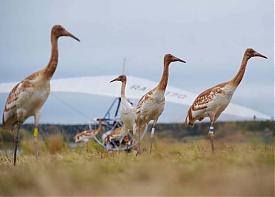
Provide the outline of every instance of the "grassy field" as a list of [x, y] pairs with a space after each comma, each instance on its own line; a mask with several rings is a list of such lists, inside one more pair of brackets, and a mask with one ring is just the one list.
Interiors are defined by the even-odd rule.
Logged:
[[[0, 159], [0, 195], [7, 195], [130, 195], [189, 195], [211, 196], [215, 195], [222, 196], [242, 196], [246, 195], [261, 196], [274, 196], [274, 155], [273, 144], [268, 144], [255, 140], [239, 143], [226, 142], [217, 139], [215, 155], [211, 153], [209, 143], [206, 138], [189, 139], [185, 142], [179, 142], [172, 139], [157, 139], [152, 154], [148, 153], [148, 142], [143, 142], [143, 155], [136, 157], [134, 152], [128, 154], [124, 152], [110, 154], [106, 154], [99, 146], [92, 142], [86, 145], [71, 149], [65, 144], [59, 146], [61, 138], [56, 136], [46, 140], [46, 145], [41, 145], [41, 155], [37, 162], [30, 147], [32, 142], [27, 140], [23, 141], [21, 145], [24, 153], [20, 155], [17, 167], [12, 166], [12, 154], [2, 152]], [[48, 150], [49, 142], [52, 149]]]

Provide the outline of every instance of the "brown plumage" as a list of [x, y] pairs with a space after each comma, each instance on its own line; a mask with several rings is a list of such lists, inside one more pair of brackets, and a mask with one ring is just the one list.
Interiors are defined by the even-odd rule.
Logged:
[[242, 62], [239, 70], [232, 80], [219, 84], [202, 92], [195, 100], [189, 109], [186, 117], [185, 122], [186, 126], [193, 126], [196, 120], [202, 121], [206, 117], [210, 117], [211, 127], [210, 125], [209, 135], [211, 142], [212, 151], [214, 151], [214, 145], [213, 141], [214, 135], [214, 124], [215, 122], [228, 105], [236, 89], [240, 83], [244, 75], [248, 61], [252, 57], [259, 57], [268, 58], [263, 55], [248, 47], [244, 53]]
[[102, 122], [104, 121], [102, 121], [100, 119], [98, 128], [94, 130], [92, 129], [83, 131], [77, 134], [76, 134], [74, 138], [76, 143], [81, 142], [79, 141], [87, 142], [88, 140], [93, 138], [98, 134], [103, 131], [103, 125], [106, 125]]
[[130, 146], [134, 143], [133, 139], [130, 134], [127, 134], [125, 135], [124, 127], [117, 127], [119, 128], [115, 128], [106, 132], [102, 135], [102, 140], [106, 149], [109, 151], [113, 150], [113, 148], [118, 148], [122, 146], [120, 145], [126, 145], [128, 151], [133, 148]]
[[123, 139], [124, 135], [125, 137], [125, 132], [123, 127], [117, 127], [119, 128], [115, 128], [112, 130], [105, 133], [108, 135], [104, 136], [104, 140], [103, 140], [105, 144], [108, 143], [110, 143], [113, 139], [117, 139], [119, 140]]
[[152, 139], [154, 134], [155, 128], [155, 126], [159, 117], [163, 111], [164, 110], [165, 102], [165, 96], [164, 96], [166, 88], [168, 83], [169, 71], [169, 66], [171, 62], [175, 62], [177, 61], [185, 63], [186, 62], [170, 54], [166, 54], [164, 58], [164, 66], [162, 76], [160, 81], [156, 87], [144, 95], [139, 101], [136, 108], [137, 109], [136, 116], [137, 114], [136, 121], [136, 129], [138, 133], [139, 137], [138, 148], [138, 154], [140, 154], [140, 135], [147, 127], [148, 123], [152, 120], [154, 121], [153, 126], [151, 132], [151, 140], [150, 153], [151, 151], [152, 143]]
[[39, 120], [40, 110], [43, 105], [47, 99], [50, 93], [50, 80], [55, 72], [58, 61], [58, 38], [62, 36], [69, 36], [79, 41], [80, 40], [66, 30], [60, 25], [56, 25], [52, 27], [51, 36], [51, 45], [52, 45], [50, 61], [46, 67], [34, 73], [27, 77], [16, 85], [12, 90], [9, 95], [7, 99], [2, 118], [3, 128], [11, 130], [17, 130], [16, 135], [15, 147], [14, 158], [14, 166], [16, 163], [16, 157], [17, 145], [19, 140], [18, 138], [20, 125], [30, 116], [34, 116], [35, 122], [35, 131], [34, 135], [37, 136]]

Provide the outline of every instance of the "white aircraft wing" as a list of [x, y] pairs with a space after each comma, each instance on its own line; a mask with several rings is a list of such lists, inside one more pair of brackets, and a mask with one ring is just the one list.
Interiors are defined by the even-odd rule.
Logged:
[[[79, 77], [71, 78], [55, 79], [51, 81], [51, 92], [64, 92], [77, 93], [90, 94], [113, 97], [120, 97], [120, 92], [121, 82], [116, 82], [110, 83], [108, 82], [118, 76], [107, 75], [102, 76], [97, 76]], [[156, 86], [156, 82], [145, 79], [132, 76], [128, 76], [127, 79], [126, 94], [127, 98], [132, 99], [139, 99], [147, 92]], [[191, 92], [174, 87], [168, 85], [166, 92], [166, 101], [182, 105], [191, 105], [197, 94]], [[242, 106], [235, 104], [230, 104], [223, 113], [226, 114], [241, 117], [244, 119], [252, 119], [253, 116], [255, 116], [259, 119], [270, 119], [270, 117], [262, 113], [247, 107]], [[9, 93], [16, 83], [0, 83], [0, 93]]]

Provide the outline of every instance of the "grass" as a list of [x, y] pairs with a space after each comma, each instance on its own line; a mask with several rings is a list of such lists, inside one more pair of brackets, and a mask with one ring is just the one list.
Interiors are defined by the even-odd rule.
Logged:
[[[143, 143], [143, 155], [136, 157], [134, 152], [128, 154], [123, 152], [111, 154], [107, 154], [96, 144], [92, 142], [86, 145], [71, 149], [64, 145], [62, 150], [56, 141], [63, 141], [58, 137], [53, 137], [46, 140], [46, 144], [42, 146], [40, 157], [37, 162], [34, 155], [22, 153], [19, 157], [19, 161], [16, 167], [12, 166], [12, 154], [4, 154], [0, 155], [0, 195], [71, 195], [154, 195], [195, 195], [242, 196], [246, 195], [261, 196], [274, 196], [274, 155], [273, 144], [267, 144], [257, 141], [242, 143], [227, 143], [220, 140], [216, 142], [216, 154], [211, 154], [209, 143], [206, 139], [190, 139], [184, 144], [171, 139], [158, 139], [155, 144], [153, 154], [149, 154], [147, 149], [149, 146], [148, 141]], [[49, 143], [54, 143], [54, 152], [47, 147]]]

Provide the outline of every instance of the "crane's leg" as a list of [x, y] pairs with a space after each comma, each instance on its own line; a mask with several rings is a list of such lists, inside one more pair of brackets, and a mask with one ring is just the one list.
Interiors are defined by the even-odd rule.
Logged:
[[155, 127], [157, 120], [154, 120], [153, 125], [151, 130], [150, 141], [150, 154], [151, 154], [153, 142], [154, 139]]
[[126, 143], [126, 152], [129, 153], [129, 136], [130, 134], [129, 129], [127, 133], [127, 134], [123, 136], [122, 140], [121, 140], [120, 144], [124, 143], [122, 142]]
[[17, 150], [20, 138], [19, 140], [19, 132], [21, 124], [19, 122], [17, 125], [16, 132], [15, 143], [14, 158], [14, 162], [13, 163], [15, 167], [16, 163], [17, 159], [16, 160], [17, 156]]
[[[138, 145], [137, 150], [138, 148], [137, 152], [137, 155], [141, 154], [141, 137], [143, 138], [146, 133], [147, 133], [148, 125], [148, 124], [141, 123], [137, 128], [139, 129], [137, 129], [138, 133]], [[142, 130], [143, 132], [142, 137], [141, 134]]]
[[211, 144], [211, 148], [213, 154], [215, 150], [214, 145], [214, 127], [212, 126], [210, 126], [209, 133], [208, 132]]
[[136, 133], [136, 127], [137, 129], [136, 124], [135, 122], [133, 125], [133, 127], [132, 134], [135, 135]]
[[214, 119], [211, 118], [211, 115], [210, 118], [211, 122], [208, 134], [208, 136], [210, 140], [212, 153], [214, 153], [215, 150], [214, 145]]
[[38, 159], [39, 153], [38, 138], [39, 131], [38, 128], [39, 124], [40, 114], [39, 112], [36, 112], [34, 116], [34, 121], [35, 125], [33, 133], [34, 138], [34, 142], [35, 152], [36, 159]]
[[132, 146], [134, 142], [135, 144], [134, 139], [134, 138], [131, 132], [128, 134], [127, 150], [128, 153], [131, 152], [131, 151], [133, 147]]
[[140, 125], [137, 126], [138, 138], [137, 151], [136, 156], [140, 155], [141, 153], [141, 144], [140, 146], [141, 140], [141, 130]]
[[128, 155], [129, 152], [129, 135], [127, 139], [128, 139], [126, 142], [126, 151]]

